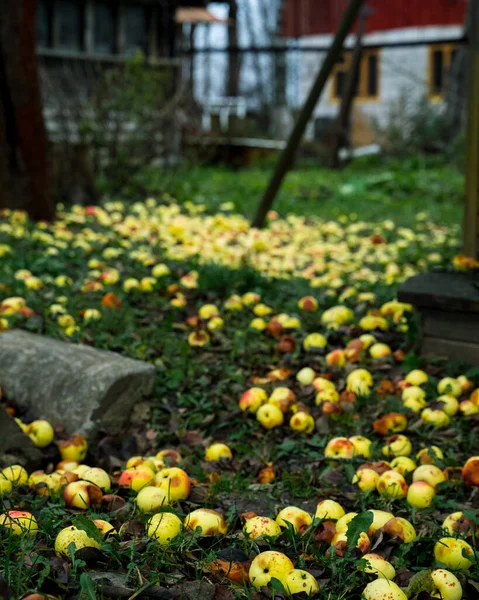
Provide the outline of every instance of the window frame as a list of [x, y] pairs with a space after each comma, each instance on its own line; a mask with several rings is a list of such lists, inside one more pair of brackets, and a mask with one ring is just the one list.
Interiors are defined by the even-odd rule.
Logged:
[[[59, 38], [59, 5], [57, 0], [51, 0], [51, 20], [50, 45], [47, 47], [36, 45], [36, 51], [39, 56], [82, 59], [86, 60], [124, 62], [130, 57], [124, 53], [125, 39], [126, 11], [124, 11], [129, 2], [118, 2], [116, 6], [115, 41], [115, 54], [96, 53], [94, 41], [95, 15], [95, 0], [78, 0], [82, 7], [83, 30], [81, 34], [82, 43], [80, 50], [67, 50], [58, 46]], [[145, 55], [146, 59], [156, 64], [179, 62], [180, 59], [172, 59], [159, 53], [161, 49], [158, 39], [158, 6], [151, 5], [146, 2], [140, 5], [146, 10], [146, 32]]]
[[[365, 47], [362, 51], [361, 58], [360, 69], [357, 93], [354, 97], [354, 102], [367, 103], [379, 102], [381, 98], [381, 48], [369, 48]], [[337, 86], [338, 74], [341, 73], [346, 76], [351, 67], [353, 52], [352, 50], [345, 50], [341, 56], [343, 62], [338, 62], [335, 66], [331, 75], [330, 94], [330, 102], [334, 104], [339, 104], [342, 99], [342, 95], [337, 93]], [[376, 57], [376, 94], [368, 94], [369, 82], [369, 65], [371, 56]]]
[[[446, 80], [451, 67], [454, 54], [458, 49], [458, 44], [454, 42], [447, 42], [445, 43], [428, 45], [428, 77], [427, 81], [428, 89], [428, 96], [431, 101], [435, 103], [439, 103], [443, 101], [445, 97], [446, 87]], [[442, 52], [442, 61], [443, 65], [442, 70], [442, 88], [440, 92], [436, 92], [435, 80], [435, 55], [438, 51]]]

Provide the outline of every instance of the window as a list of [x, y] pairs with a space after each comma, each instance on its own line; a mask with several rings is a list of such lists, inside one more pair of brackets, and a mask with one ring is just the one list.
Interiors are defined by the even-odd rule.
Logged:
[[[355, 93], [355, 97], [364, 100], [376, 101], [379, 97], [379, 77], [380, 51], [377, 49], [366, 49], [362, 51], [359, 76]], [[351, 67], [352, 59], [352, 51], [344, 52], [333, 71], [333, 82], [331, 88], [331, 100], [337, 102], [341, 99], [344, 93], [348, 73]]]
[[97, 2], [94, 6], [94, 52], [100, 54], [115, 54], [117, 50], [117, 12], [114, 6], [109, 2]]
[[49, 48], [52, 43], [52, 5], [50, 1], [46, 0], [42, 0], [38, 3], [36, 28], [37, 44], [39, 48]]
[[56, 21], [57, 35], [56, 46], [62, 50], [73, 51], [80, 51], [83, 47], [83, 29], [84, 8], [81, 2], [73, 0], [57, 0], [56, 5]]
[[125, 55], [130, 56], [134, 55], [136, 51], [140, 50], [146, 53], [148, 46], [148, 35], [147, 12], [145, 7], [139, 6], [128, 5], [125, 7], [124, 26], [124, 47], [123, 51]]
[[453, 44], [442, 44], [431, 46], [429, 52], [429, 95], [431, 99], [438, 101], [443, 98], [448, 84], [448, 75], [451, 68], [457, 55], [457, 46]]

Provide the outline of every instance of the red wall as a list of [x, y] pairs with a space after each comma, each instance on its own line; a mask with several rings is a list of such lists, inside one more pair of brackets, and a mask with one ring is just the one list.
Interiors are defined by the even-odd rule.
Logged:
[[[373, 11], [367, 21], [367, 32], [381, 31], [398, 28], [433, 25], [458, 25], [464, 23], [468, 0], [369, 0], [367, 4]], [[305, 35], [332, 33], [336, 30], [343, 12], [349, 0], [284, 0], [285, 4], [284, 13], [284, 32], [287, 37], [297, 37]]]

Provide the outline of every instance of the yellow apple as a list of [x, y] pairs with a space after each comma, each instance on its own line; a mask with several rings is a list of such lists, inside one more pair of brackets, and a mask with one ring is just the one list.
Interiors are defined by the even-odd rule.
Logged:
[[421, 509], [426, 508], [430, 506], [435, 496], [435, 488], [425, 481], [418, 481], [412, 483], [409, 487], [407, 497], [407, 503], [411, 506]]
[[431, 572], [431, 578], [435, 586], [437, 591], [432, 593], [432, 598], [440, 598], [443, 600], [461, 600], [463, 596], [463, 592], [461, 584], [454, 574], [444, 569], [436, 569]]
[[247, 411], [251, 413], [255, 414], [260, 407], [267, 402], [268, 398], [266, 391], [261, 388], [253, 387], [244, 392], [239, 401], [239, 406], [242, 411]]
[[369, 554], [365, 554], [362, 558], [363, 562], [365, 560], [369, 563], [367, 567], [362, 567], [361, 571], [362, 570], [367, 573], [371, 573], [377, 575], [378, 578], [382, 578], [390, 580], [395, 579], [396, 573], [394, 566], [381, 556], [373, 553]]
[[163, 512], [154, 515], [147, 521], [147, 535], [152, 538], [156, 539], [161, 545], [167, 545], [182, 532], [182, 520], [173, 513]]
[[329, 458], [346, 459], [351, 459], [355, 453], [355, 449], [354, 445], [351, 441], [344, 437], [337, 437], [329, 441], [326, 447], [324, 452], [324, 456]]
[[54, 430], [48, 421], [44, 420], [37, 420], [28, 425], [27, 425], [24, 431], [30, 438], [37, 447], [42, 448], [46, 447], [51, 444], [54, 438]]
[[281, 552], [273, 551], [267, 551], [259, 554], [252, 561], [249, 571], [249, 579], [252, 585], [256, 588], [260, 588], [268, 585], [272, 578], [278, 579], [281, 583], [285, 583], [286, 577], [289, 572], [294, 569], [294, 565], [288, 557]]
[[313, 575], [306, 571], [299, 569], [293, 569], [287, 573], [283, 581], [284, 586], [287, 592], [292, 595], [299, 594], [303, 594], [310, 596], [319, 593], [319, 585]]
[[455, 378], [447, 377], [440, 380], [437, 386], [437, 390], [439, 394], [451, 394], [456, 397], [459, 397], [462, 393], [462, 388], [460, 383]]
[[61, 558], [70, 559], [69, 545], [73, 543], [75, 548], [75, 552], [84, 548], [92, 548], [101, 549], [101, 545], [87, 534], [84, 530], [78, 529], [74, 526], [69, 526], [60, 531], [55, 540], [54, 546], [56, 555]]
[[108, 493], [111, 488], [111, 483], [109, 475], [103, 469], [94, 467], [86, 470], [83, 474], [82, 479], [85, 481], [91, 482], [101, 489], [104, 493]]
[[417, 369], [410, 371], [406, 376], [404, 380], [412, 386], [419, 386], [423, 384], [428, 382], [428, 375], [424, 371]]
[[304, 433], [309, 434], [313, 433], [315, 426], [315, 421], [313, 417], [308, 413], [304, 411], [297, 411], [291, 418], [289, 424], [292, 430]]
[[414, 471], [417, 467], [416, 463], [410, 458], [405, 456], [399, 456], [394, 459], [391, 463], [391, 468], [404, 476]]
[[147, 485], [140, 490], [136, 498], [136, 502], [138, 509], [142, 512], [155, 512], [169, 504], [168, 491], [155, 486], [149, 486]]
[[[462, 571], [466, 571], [472, 566], [474, 558], [474, 552], [470, 545], [465, 540], [449, 537], [443, 537], [434, 545], [434, 555], [436, 560], [446, 566], [448, 569]], [[470, 561], [468, 557], [472, 559]]]
[[156, 474], [154, 480], [156, 486], [167, 492], [170, 501], [184, 500], [188, 498], [190, 492], [191, 484], [188, 474], [180, 468], [176, 467], [172, 467], [163, 469]]
[[362, 593], [362, 597], [366, 600], [408, 600], [407, 596], [397, 584], [384, 578], [378, 578], [366, 586]]
[[5, 528], [10, 529], [13, 535], [33, 535], [37, 533], [39, 529], [38, 524], [34, 516], [29, 512], [16, 510], [12, 510], [0, 515], [0, 529]]
[[419, 466], [413, 473], [413, 482], [423, 481], [428, 483], [435, 488], [438, 485], [447, 480], [442, 470], [433, 465], [425, 464]]
[[18, 486], [26, 484], [28, 481], [28, 474], [26, 470], [22, 466], [18, 465], [13, 465], [5, 468], [0, 472], [0, 478], [3, 478], [9, 481], [14, 486]]
[[308, 367], [305, 367], [298, 372], [296, 376], [297, 381], [302, 385], [305, 386], [311, 385], [316, 376], [314, 370]]
[[268, 403], [261, 406], [256, 413], [256, 417], [260, 424], [266, 429], [271, 429], [280, 426], [284, 420], [284, 416], [281, 410], [277, 406]]
[[402, 434], [398, 434], [389, 437], [386, 441], [386, 445], [382, 447], [382, 452], [383, 456], [388, 457], [397, 457], [402, 456], [406, 457], [410, 455], [412, 451], [412, 445], [408, 437]]
[[315, 514], [315, 518], [320, 519], [325, 519], [337, 521], [346, 514], [342, 506], [337, 502], [333, 500], [324, 500], [318, 503]]
[[226, 444], [220, 443], [214, 443], [208, 447], [205, 454], [205, 460], [210, 462], [217, 461], [221, 459], [232, 459], [232, 452], [230, 448]]
[[370, 448], [372, 443], [369, 439], [365, 437], [360, 435], [349, 437], [349, 441], [353, 444], [354, 448], [354, 456], [362, 456], [365, 458], [371, 458], [371, 452]]
[[357, 484], [360, 490], [364, 492], [375, 490], [380, 476], [377, 472], [371, 469], [366, 468], [364, 469], [359, 469], [354, 476], [352, 480], [352, 484]]
[[120, 474], [119, 483], [120, 487], [129, 488], [137, 492], [138, 492], [143, 488], [153, 482], [155, 475], [154, 471], [150, 468], [143, 464], [137, 467], [126, 469]]

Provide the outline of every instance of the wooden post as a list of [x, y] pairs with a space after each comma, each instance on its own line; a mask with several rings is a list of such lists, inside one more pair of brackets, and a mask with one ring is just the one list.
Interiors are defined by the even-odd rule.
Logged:
[[360, 80], [361, 62], [363, 54], [363, 39], [367, 17], [368, 17], [367, 8], [363, 8], [360, 13], [356, 39], [356, 44], [352, 54], [350, 70], [347, 75], [341, 100], [341, 104], [336, 124], [335, 129], [329, 164], [332, 169], [337, 169], [340, 165], [339, 152], [342, 147], [350, 147], [350, 135], [351, 115], [354, 105], [354, 98], [357, 87]]
[[47, 134], [43, 117], [40, 85], [35, 48], [36, 0], [18, 0], [2, 4], [0, 23], [0, 208], [14, 208], [26, 210], [34, 220], [53, 220], [55, 210], [50, 181]]
[[479, 0], [471, 0], [471, 18], [469, 36], [468, 65], [469, 69], [468, 116], [467, 135], [466, 198], [464, 226], [464, 253], [469, 256], [478, 258], [479, 234], [479, 111]]
[[267, 214], [271, 207], [284, 179], [294, 160], [298, 148], [308, 123], [331, 73], [342, 51], [344, 41], [352, 28], [365, 0], [350, 0], [331, 46], [305, 103], [299, 115], [286, 147], [281, 156], [265, 193], [262, 199], [252, 222], [253, 227], [263, 227]]

